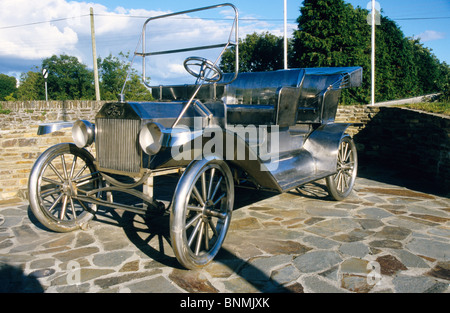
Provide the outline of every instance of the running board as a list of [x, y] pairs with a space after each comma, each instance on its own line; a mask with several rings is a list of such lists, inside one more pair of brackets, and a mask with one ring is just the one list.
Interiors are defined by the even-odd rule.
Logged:
[[296, 154], [292, 154], [292, 153], [281, 155], [278, 160], [272, 160], [272, 162], [265, 163], [265, 165], [276, 181], [281, 192], [286, 192], [302, 185], [334, 174], [335, 172], [318, 169], [316, 160], [312, 156], [307, 150], [302, 149]]

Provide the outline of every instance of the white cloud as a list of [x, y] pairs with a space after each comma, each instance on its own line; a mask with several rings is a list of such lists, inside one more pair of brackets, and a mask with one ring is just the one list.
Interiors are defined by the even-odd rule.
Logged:
[[26, 59], [41, 59], [52, 55], [65, 53], [69, 54], [74, 53], [83, 54], [81, 50], [88, 50], [89, 45], [80, 40], [84, 37], [90, 37], [90, 7], [94, 8], [95, 17], [96, 35], [113, 34], [119, 34], [130, 26], [130, 18], [116, 18], [124, 12], [118, 8], [116, 12], [108, 12], [107, 8], [98, 4], [60, 0], [2, 0], [0, 7], [0, 51], [0, 56], [5, 57], [11, 56]]
[[414, 37], [416, 38], [420, 38], [422, 42], [432, 41], [435, 40], [444, 39], [446, 36], [446, 34], [442, 32], [438, 32], [433, 30], [427, 30], [422, 33]]
[[[44, 57], [56, 53], [62, 52], [63, 47], [73, 48], [78, 41], [78, 36], [76, 31], [66, 23], [58, 25], [51, 23], [46, 23], [32, 24], [39, 22], [61, 17], [56, 15], [56, 6], [49, 10], [44, 10], [41, 5], [44, 1], [38, 1], [32, 2], [26, 1], [2, 0], [0, 15], [0, 54], [2, 56], [12, 56], [27, 59], [35, 59]], [[17, 27], [10, 27], [15, 26], [23, 25], [28, 24], [27, 26]]]

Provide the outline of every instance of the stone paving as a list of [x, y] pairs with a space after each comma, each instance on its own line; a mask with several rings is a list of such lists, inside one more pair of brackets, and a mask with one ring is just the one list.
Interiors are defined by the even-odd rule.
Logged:
[[239, 189], [236, 194], [237, 202], [230, 228], [223, 248], [213, 263], [201, 270], [188, 271], [181, 268], [174, 257], [169, 242], [169, 220], [167, 215], [146, 220], [130, 212], [101, 211], [87, 229], [69, 233], [56, 233], [45, 230], [32, 216], [26, 202], [0, 202], [0, 292], [35, 292], [58, 293], [86, 292], [93, 293], [201, 293], [335, 293], [448, 293], [450, 289], [450, 200], [446, 197], [406, 188], [401, 184], [386, 183], [385, 180], [366, 177], [358, 178], [353, 194], [343, 202], [331, 201], [326, 194], [323, 180], [284, 194], [277, 194]]

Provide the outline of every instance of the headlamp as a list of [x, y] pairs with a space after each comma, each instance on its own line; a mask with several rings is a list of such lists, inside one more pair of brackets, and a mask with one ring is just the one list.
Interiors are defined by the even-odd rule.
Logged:
[[74, 124], [72, 128], [72, 137], [77, 147], [82, 148], [89, 146], [94, 142], [95, 134], [95, 125], [87, 121], [81, 120], [77, 120]]
[[152, 122], [143, 126], [140, 132], [139, 137], [139, 142], [141, 147], [143, 151], [149, 155], [153, 155], [157, 154], [160, 150], [162, 145], [163, 132], [164, 128], [163, 126], [157, 123]]

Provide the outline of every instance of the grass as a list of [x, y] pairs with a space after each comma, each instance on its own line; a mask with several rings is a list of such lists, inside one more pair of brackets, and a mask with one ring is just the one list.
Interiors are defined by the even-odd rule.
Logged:
[[401, 106], [404, 107], [417, 110], [425, 111], [425, 112], [441, 114], [445, 115], [450, 116], [450, 101], [446, 101], [442, 102], [426, 102], [403, 105]]

